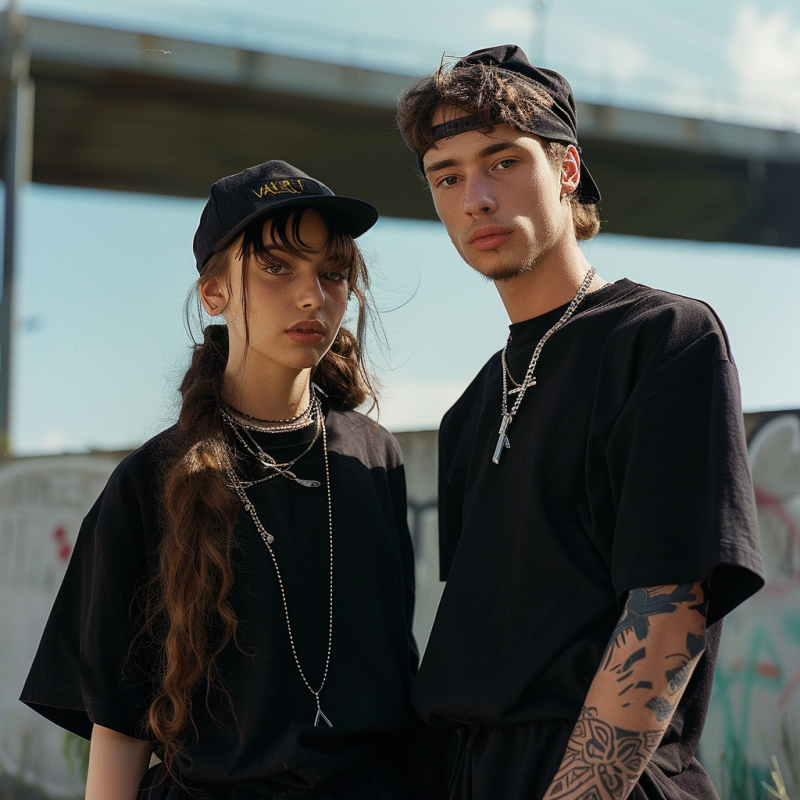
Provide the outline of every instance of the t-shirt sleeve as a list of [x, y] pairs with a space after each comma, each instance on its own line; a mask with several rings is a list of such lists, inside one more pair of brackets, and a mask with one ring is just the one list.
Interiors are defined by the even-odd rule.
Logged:
[[135, 600], [146, 578], [147, 564], [143, 542], [146, 514], [139, 485], [123, 462], [82, 524], [64, 579], [58, 593], [20, 699], [34, 710], [58, 725], [85, 738], [90, 738], [93, 724], [98, 724], [132, 737], [143, 738], [142, 726], [152, 694], [149, 666], [143, 663], [142, 653], [135, 650], [130, 653], [132, 625], [137, 613]]
[[669, 345], [653, 354], [635, 384], [628, 401], [609, 438], [606, 455], [616, 519], [611, 557], [611, 571], [614, 588], [621, 600], [632, 588], [699, 581], [710, 578], [709, 625], [722, 617], [763, 586], [758, 530], [753, 488], [749, 472], [737, 372], [728, 354], [726, 334], [711, 313], [698, 330], [668, 331], [661, 339]]

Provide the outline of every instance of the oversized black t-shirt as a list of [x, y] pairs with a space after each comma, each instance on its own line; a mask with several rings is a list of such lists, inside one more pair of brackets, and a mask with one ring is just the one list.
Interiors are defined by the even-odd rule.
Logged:
[[[429, 725], [453, 721], [488, 726], [575, 721], [630, 589], [711, 579], [709, 622], [710, 627], [762, 585], [753, 491], [748, 469], [737, 375], [723, 328], [711, 309], [702, 303], [623, 280], [588, 295], [571, 321], [547, 341], [537, 366], [537, 384], [529, 389], [508, 432], [510, 444], [497, 464], [491, 463], [501, 419], [502, 376], [499, 353], [492, 357], [443, 420], [440, 432], [439, 502], [441, 574], [447, 583], [411, 699]], [[718, 625], [709, 630], [709, 643], [654, 761], [680, 772], [692, 758], [706, 713], [718, 639]], [[537, 342], [562, 314], [564, 307], [511, 326], [507, 358], [512, 377], [521, 382]], [[533, 736], [537, 746], [562, 748], [543, 762], [556, 769], [565, 744], [562, 724], [556, 736]], [[526, 747], [506, 754], [510, 773], [540, 762]], [[498, 784], [496, 796], [517, 797]]]
[[[408, 698], [417, 658], [411, 630], [414, 585], [412, 549], [407, 525], [404, 469], [396, 439], [359, 413], [326, 409], [334, 542], [333, 635], [329, 674], [320, 701], [334, 727], [313, 727], [317, 707], [293, 660], [275, 567], [251, 519], [241, 510], [235, 528], [233, 607], [239, 621], [237, 646], [231, 641], [218, 658], [219, 673], [228, 693], [211, 690], [208, 707], [203, 692], [192, 701], [199, 736], [180, 754], [179, 771], [187, 786], [231, 785], [257, 794], [318, 785], [330, 777], [397, 750], [415, 718]], [[146, 738], [142, 726], [152, 693], [157, 646], [137, 647], [128, 660], [131, 637], [131, 601], [155, 567], [161, 534], [158, 500], [165, 437], [162, 433], [121, 462], [85, 520], [21, 699], [48, 719], [88, 739], [93, 722], [133, 737]], [[275, 536], [273, 547], [282, 574], [299, 661], [315, 690], [322, 679], [328, 640], [329, 534], [322, 438], [294, 468], [298, 477], [319, 480], [320, 488], [306, 488], [279, 476], [247, 490], [266, 529]], [[255, 436], [280, 461], [292, 459], [307, 447], [313, 429]], [[225, 798], [240, 797], [223, 789]]]

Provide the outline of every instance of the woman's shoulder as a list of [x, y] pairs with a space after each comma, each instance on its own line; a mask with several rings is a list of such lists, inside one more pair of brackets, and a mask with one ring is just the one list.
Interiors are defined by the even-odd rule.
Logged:
[[373, 419], [356, 410], [331, 407], [327, 410], [326, 423], [329, 447], [339, 453], [356, 457], [369, 467], [379, 466], [388, 469], [402, 465], [403, 461], [401, 450], [396, 438], [385, 428]]
[[176, 426], [172, 426], [156, 435], [126, 456], [118, 465], [112, 474], [107, 485], [107, 490], [121, 490], [126, 487], [151, 485], [158, 482], [169, 457], [171, 438]]
[[167, 455], [171, 429], [157, 435], [126, 456], [117, 466], [94, 504], [84, 518], [79, 538], [85, 546], [98, 547], [111, 546], [133, 563], [140, 565], [141, 559], [146, 552], [155, 550], [160, 540], [159, 507], [160, 490], [164, 465]]
[[169, 452], [172, 427], [156, 435], [126, 456], [113, 471], [104, 489], [84, 520], [85, 525], [104, 531], [119, 526], [123, 520], [128, 524], [142, 525], [146, 519], [157, 519], [160, 489]]

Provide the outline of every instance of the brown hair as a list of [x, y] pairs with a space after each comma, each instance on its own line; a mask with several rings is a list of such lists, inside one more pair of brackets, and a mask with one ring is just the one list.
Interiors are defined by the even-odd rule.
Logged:
[[[524, 132], [543, 108], [549, 108], [553, 101], [545, 89], [512, 73], [487, 64], [464, 64], [450, 69], [443, 63], [436, 72], [420, 79], [402, 94], [398, 103], [396, 122], [406, 145], [420, 157], [434, 144], [432, 133], [434, 113], [442, 106], [451, 106], [484, 119], [488, 129], [504, 123]], [[596, 203], [583, 203], [574, 192], [568, 196], [576, 239], [587, 240], [597, 234], [601, 225]], [[560, 171], [567, 145], [539, 137], [551, 166]]]
[[[205, 328], [202, 341], [194, 344], [190, 366], [180, 385], [182, 403], [177, 423], [169, 432], [161, 498], [163, 537], [158, 550], [158, 569], [146, 588], [146, 610], [141, 633], [160, 644], [154, 695], [148, 714], [147, 731], [164, 746], [162, 759], [170, 775], [179, 781], [173, 767], [176, 755], [187, 745], [187, 731], [193, 729], [192, 700], [199, 692], [226, 691], [216, 669], [216, 658], [233, 639], [236, 646], [237, 617], [228, 597], [234, 582], [231, 555], [234, 544], [234, 526], [239, 508], [238, 500], [226, 484], [226, 473], [237, 457], [229, 445], [220, 413], [222, 378], [228, 359], [228, 326], [214, 323]], [[313, 378], [336, 407], [350, 409], [375, 396], [364, 361], [363, 339], [366, 325], [368, 278], [364, 260], [353, 238], [337, 229], [334, 221], [321, 212], [330, 232], [326, 254], [333, 259], [332, 268], [348, 272], [349, 289], [359, 305], [355, 336], [342, 327], [331, 348], [314, 370]], [[272, 216], [272, 237], [286, 250], [301, 257], [313, 251], [298, 235], [302, 212], [284, 208]], [[263, 245], [263, 217], [248, 225], [238, 250], [242, 258], [242, 304], [247, 319], [244, 273], [251, 259], [269, 263], [270, 255]], [[228, 280], [231, 246], [209, 258], [197, 284], [211, 279]]]

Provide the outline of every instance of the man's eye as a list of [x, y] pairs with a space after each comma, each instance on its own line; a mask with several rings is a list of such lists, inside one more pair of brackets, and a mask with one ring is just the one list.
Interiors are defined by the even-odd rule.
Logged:
[[505, 170], [511, 167], [515, 163], [514, 159], [506, 159], [499, 161], [497, 166], [501, 169]]
[[446, 176], [439, 181], [438, 186], [452, 186], [456, 184], [457, 180], [457, 176]]

